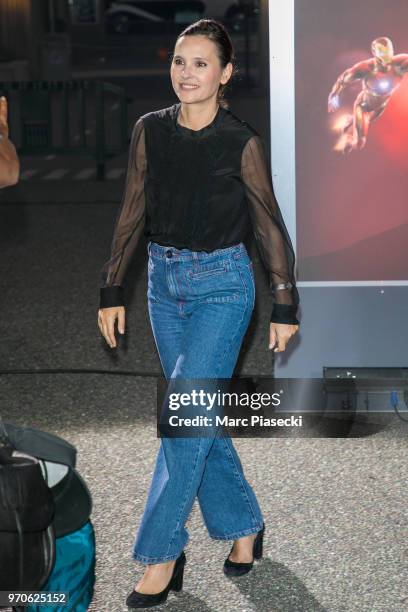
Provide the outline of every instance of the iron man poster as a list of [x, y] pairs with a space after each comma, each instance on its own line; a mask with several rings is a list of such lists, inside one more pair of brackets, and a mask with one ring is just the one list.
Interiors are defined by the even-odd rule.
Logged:
[[294, 6], [294, 41], [296, 148], [296, 245], [299, 281], [406, 281], [408, 275], [408, 2], [397, 0], [342, 0], [338, 2], [323, 0], [297, 0]]

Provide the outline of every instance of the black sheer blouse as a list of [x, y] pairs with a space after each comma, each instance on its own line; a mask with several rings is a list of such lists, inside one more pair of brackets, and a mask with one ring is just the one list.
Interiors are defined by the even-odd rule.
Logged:
[[170, 107], [145, 114], [136, 121], [132, 133], [125, 189], [115, 223], [110, 257], [101, 270], [100, 308], [124, 305], [124, 284], [126, 271], [142, 232], [147, 239], [163, 245], [206, 251], [232, 246], [241, 242], [252, 227], [262, 261], [268, 273], [273, 302], [271, 321], [279, 323], [299, 324], [296, 313], [299, 302], [294, 273], [295, 259], [293, 248], [274, 193], [270, 171], [261, 137], [251, 126], [234, 115], [231, 111], [220, 106], [212, 122], [200, 130], [192, 130], [180, 124], [178, 118], [181, 102]]

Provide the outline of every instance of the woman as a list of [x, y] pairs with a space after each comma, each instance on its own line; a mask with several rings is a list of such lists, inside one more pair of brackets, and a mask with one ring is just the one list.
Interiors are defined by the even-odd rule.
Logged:
[[[122, 281], [142, 231], [148, 239], [148, 308], [153, 333], [166, 379], [231, 378], [254, 306], [255, 290], [252, 263], [242, 241], [251, 223], [269, 276], [274, 299], [268, 346], [281, 353], [298, 327], [296, 312], [299, 299], [294, 277], [294, 253], [274, 193], [262, 142], [256, 131], [229, 111], [222, 94], [234, 71], [234, 51], [229, 37], [221, 23], [210, 19], [203, 19], [188, 26], [177, 38], [171, 65], [171, 81], [179, 102], [169, 107], [148, 113], [139, 118], [133, 129], [125, 193], [116, 221], [110, 259], [103, 267], [100, 305], [98, 320], [100, 329], [110, 347], [116, 347], [114, 326], [117, 319], [119, 334], [126, 332]], [[189, 538], [185, 525], [196, 495], [210, 538], [235, 541], [224, 565], [225, 574], [240, 575], [249, 571], [262, 553], [263, 519], [255, 494], [245, 478], [239, 458], [229, 437], [162, 438], [145, 509], [134, 546], [133, 558], [147, 565], [145, 573], [127, 599], [127, 605], [133, 608], [153, 606], [166, 600], [169, 589], [181, 590], [185, 560], [184, 548]]]

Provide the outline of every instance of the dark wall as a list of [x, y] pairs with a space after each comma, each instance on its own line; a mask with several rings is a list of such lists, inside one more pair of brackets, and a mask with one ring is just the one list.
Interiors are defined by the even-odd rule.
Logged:
[[40, 69], [40, 45], [48, 26], [47, 0], [1, 0], [0, 5], [0, 61], [11, 61], [17, 59], [24, 59], [28, 61], [31, 78], [38, 78]]

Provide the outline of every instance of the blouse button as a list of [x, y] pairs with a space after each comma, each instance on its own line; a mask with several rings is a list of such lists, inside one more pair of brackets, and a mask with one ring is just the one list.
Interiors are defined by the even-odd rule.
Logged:
[[166, 253], [166, 257], [170, 258], [170, 257], [174, 256], [173, 255], [171, 250], [167, 250]]

